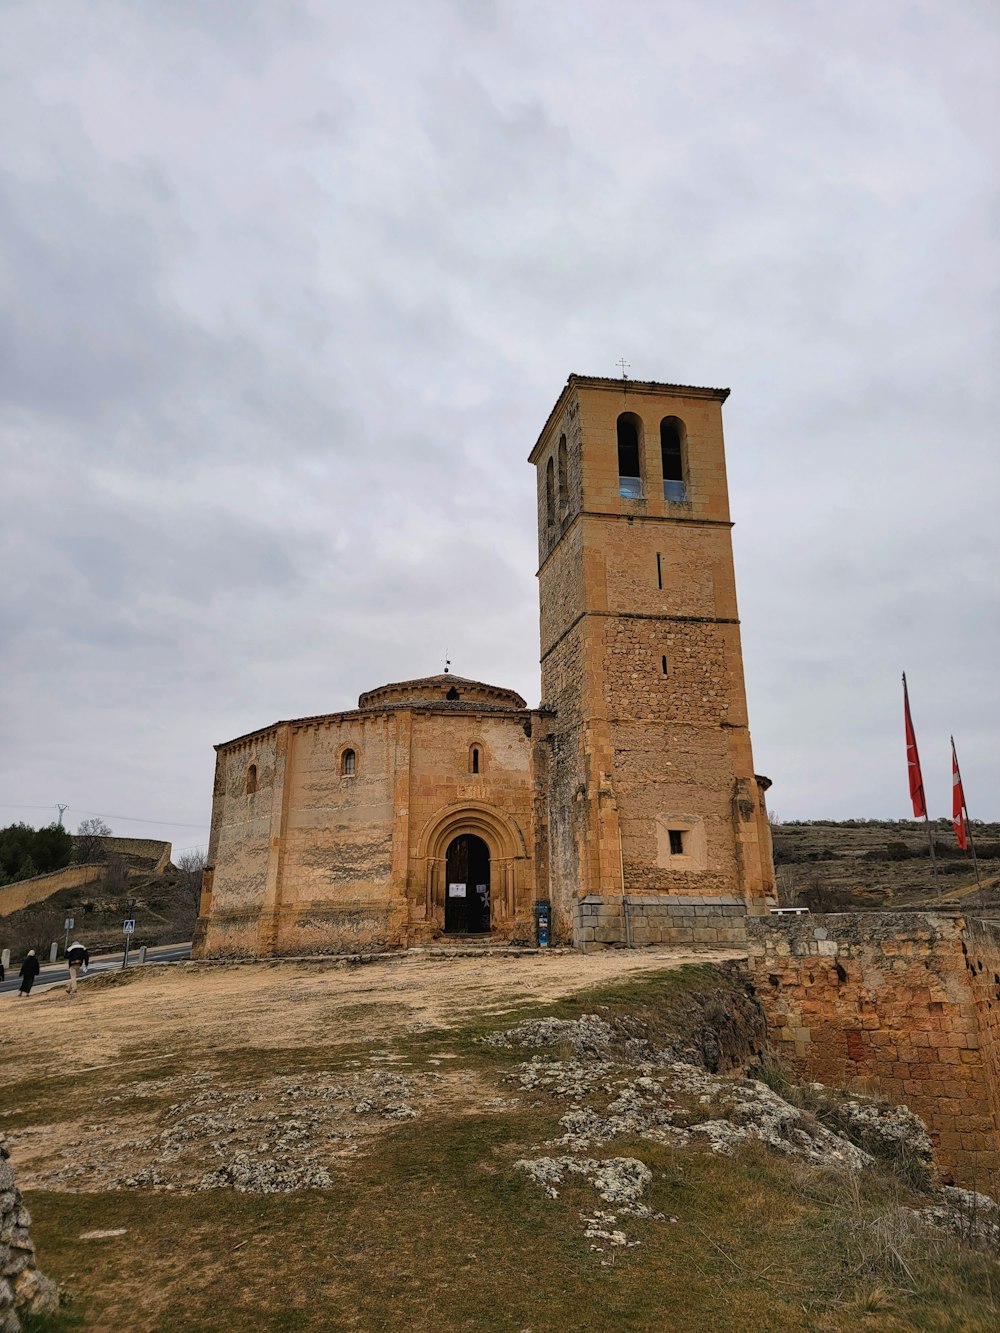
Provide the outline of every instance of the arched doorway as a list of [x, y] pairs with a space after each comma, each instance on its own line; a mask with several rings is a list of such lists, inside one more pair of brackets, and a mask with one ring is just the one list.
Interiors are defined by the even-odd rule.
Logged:
[[491, 928], [490, 887], [490, 853], [486, 842], [476, 835], [466, 834], [454, 838], [448, 846], [446, 857], [445, 908], [445, 933], [472, 934], [488, 933]]

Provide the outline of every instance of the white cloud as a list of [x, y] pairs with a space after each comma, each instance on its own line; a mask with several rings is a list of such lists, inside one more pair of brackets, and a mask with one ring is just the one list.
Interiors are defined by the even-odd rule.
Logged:
[[0, 382], [5, 504], [0, 602], [5, 693], [0, 800], [196, 823], [208, 819], [212, 743], [277, 718], [351, 706], [360, 689], [440, 668], [446, 645], [458, 670], [538, 696], [533, 479], [524, 458], [568, 372], [609, 373], [624, 354], [634, 376], [732, 385], [726, 421], [751, 714], [758, 768], [772, 775], [781, 816], [905, 813], [898, 672], [909, 671], [933, 809], [947, 808], [947, 732], [957, 733], [973, 813], [997, 815], [996, 447], [998, 18], [991, 6], [903, 2], [804, 7], [787, 0], [671, 4], [382, 3], [362, 8], [210, 2], [149, 6], [65, 1], [58, 6], [9, 5], [0, 19], [1, 115], [12, 129], [0, 147]]

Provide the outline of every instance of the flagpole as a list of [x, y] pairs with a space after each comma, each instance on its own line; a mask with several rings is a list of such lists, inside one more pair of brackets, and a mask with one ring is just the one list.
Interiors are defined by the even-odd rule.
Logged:
[[902, 675], [902, 681], [904, 689], [904, 701], [906, 717], [908, 721], [913, 738], [913, 747], [917, 762], [918, 773], [920, 777], [920, 792], [926, 831], [927, 831], [929, 850], [935, 889], [939, 900], [941, 896], [941, 888], [933, 842], [933, 837], [927, 811], [926, 797], [923, 787], [922, 773], [919, 768], [919, 757], [909, 704], [905, 671]]
[[978, 887], [980, 894], [982, 890], [982, 883], [973, 838], [970, 818], [964, 791], [964, 784], [961, 779], [954, 739], [952, 735], [951, 742], [955, 767], [959, 777], [959, 782], [962, 795], [962, 803], [965, 819], [965, 830], [968, 840]]

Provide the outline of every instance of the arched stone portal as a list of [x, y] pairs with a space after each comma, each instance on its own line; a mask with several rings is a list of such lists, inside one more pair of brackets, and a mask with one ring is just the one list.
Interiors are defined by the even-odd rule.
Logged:
[[457, 913], [448, 911], [450, 849], [465, 838], [483, 845], [489, 871], [487, 880], [457, 877], [450, 882], [472, 884], [471, 891], [478, 894], [477, 884], [488, 884], [489, 914], [484, 928], [499, 933], [501, 938], [509, 937], [519, 915], [530, 915], [530, 861], [521, 830], [508, 815], [482, 802], [463, 802], [444, 807], [426, 824], [418, 840], [411, 863], [410, 910], [411, 938], [430, 938], [438, 931], [459, 931], [452, 921], [457, 919]]
[[473, 834], [463, 834], [452, 840], [447, 849], [446, 857], [444, 931], [449, 934], [487, 934], [491, 928], [490, 881], [490, 852], [485, 840]]

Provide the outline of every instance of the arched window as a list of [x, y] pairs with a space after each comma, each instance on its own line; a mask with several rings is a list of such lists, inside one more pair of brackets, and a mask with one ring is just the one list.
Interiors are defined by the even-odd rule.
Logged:
[[469, 754], [469, 772], [474, 775], [478, 775], [482, 773], [482, 751], [480, 746], [475, 744], [470, 747]]
[[554, 465], [553, 459], [549, 457], [546, 468], [546, 518], [547, 526], [552, 527], [555, 522], [555, 488]]
[[660, 433], [664, 496], [667, 500], [683, 502], [687, 499], [684, 472], [684, 448], [685, 430], [683, 422], [675, 417], [667, 417], [660, 422]]
[[357, 765], [357, 758], [355, 750], [351, 748], [347, 748], [342, 752], [341, 761], [341, 775], [355, 777]]
[[634, 413], [623, 413], [617, 419], [617, 433], [619, 488], [620, 496], [627, 498], [643, 498], [640, 462], [641, 452], [641, 422]]
[[566, 438], [563, 434], [559, 439], [558, 452], [558, 503], [560, 518], [566, 513], [569, 505], [568, 482], [568, 454]]
[[256, 763], [251, 763], [247, 769], [246, 780], [246, 794], [252, 794], [257, 791], [258, 777], [258, 771]]

